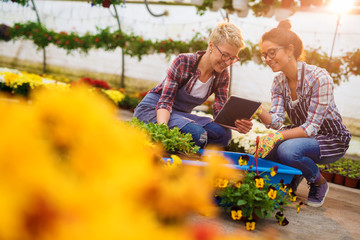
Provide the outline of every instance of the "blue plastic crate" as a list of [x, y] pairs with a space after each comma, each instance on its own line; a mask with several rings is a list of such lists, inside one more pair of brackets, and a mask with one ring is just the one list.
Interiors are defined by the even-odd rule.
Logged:
[[[267, 175], [269, 178], [271, 183], [275, 184], [279, 183], [282, 178], [285, 184], [289, 184], [294, 176], [295, 175], [301, 175], [302, 173], [300, 170], [278, 163], [270, 161], [261, 158], [257, 158], [259, 175], [263, 176]], [[256, 171], [256, 164], [254, 160], [254, 156], [253, 155], [235, 152], [222, 151], [218, 151], [226, 158], [232, 161], [234, 163], [225, 165], [230, 168], [243, 170]], [[186, 165], [201, 166], [206, 166], [208, 163], [200, 161], [192, 160], [185, 160], [185, 159], [181, 162]], [[238, 161], [240, 157], [245, 155], [249, 156], [249, 160], [247, 165], [239, 166]], [[274, 166], [278, 166], [278, 171], [276, 175], [272, 177], [270, 174], [270, 169]], [[209, 151], [215, 151], [213, 150], [200, 150], [201, 155], [205, 155]], [[164, 162], [168, 160], [168, 158], [164, 158]], [[249, 168], [252, 163], [253, 167], [249, 169]]]

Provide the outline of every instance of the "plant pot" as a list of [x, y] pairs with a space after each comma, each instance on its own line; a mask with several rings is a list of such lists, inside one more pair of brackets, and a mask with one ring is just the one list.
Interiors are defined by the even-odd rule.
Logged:
[[203, 4], [204, 0], [191, 0], [191, 2], [193, 5], [200, 6]]
[[284, 20], [285, 19], [292, 15], [292, 11], [288, 9], [283, 8], [279, 8], [275, 10], [275, 19], [278, 21]]
[[217, 11], [224, 6], [225, 2], [225, 0], [214, 0], [213, 3], [212, 7], [210, 9], [211, 11], [215, 11], [215, 12]]
[[259, 56], [255, 55], [253, 55], [251, 59], [253, 61], [257, 64], [261, 64], [262, 62], [261, 58]]
[[249, 8], [239, 11], [236, 11], [238, 17], [247, 17], [249, 10]]
[[249, 8], [248, 5], [249, 0], [233, 0], [232, 3], [234, 9], [240, 11], [241, 11], [245, 10]]
[[322, 6], [324, 1], [322, 0], [312, 0], [311, 3], [312, 1], [312, 5], [317, 6], [317, 7]]
[[265, 12], [263, 16], [267, 18], [269, 18], [273, 17], [275, 13], [275, 9], [271, 6], [270, 6], [268, 11], [266, 13]]
[[262, 0], [262, 2], [263, 4], [272, 5], [274, 4], [274, 0]]
[[321, 170], [321, 175], [325, 178], [327, 182], [333, 182], [334, 174], [335, 173], [330, 173], [322, 171]]
[[306, 8], [310, 7], [310, 6], [312, 2], [312, 0], [301, 0], [301, 5], [300, 3], [301, 8]]
[[236, 11], [228, 8], [226, 10], [227, 15], [228, 14], [234, 14], [235, 12]]
[[344, 185], [348, 187], [355, 188], [357, 187], [359, 180], [360, 179], [355, 178], [351, 178], [346, 176], [345, 178]]
[[343, 185], [345, 180], [345, 176], [335, 173], [334, 176], [333, 183], [340, 184], [338, 185]]
[[[256, 214], [253, 212], [252, 216], [252, 220], [253, 220], [257, 221], [260, 217]], [[250, 219], [247, 217], [241, 217], [241, 219], [240, 220], [244, 222], [248, 221]]]
[[293, 5], [294, 4], [294, 0], [282, 0], [281, 3], [281, 7], [283, 8], [290, 9]]

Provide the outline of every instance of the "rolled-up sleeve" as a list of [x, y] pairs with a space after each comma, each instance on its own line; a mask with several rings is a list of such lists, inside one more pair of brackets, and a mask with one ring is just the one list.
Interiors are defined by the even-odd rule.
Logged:
[[276, 76], [272, 85], [271, 94], [271, 109], [269, 112], [272, 118], [272, 123], [271, 121], [270, 127], [274, 129], [280, 129], [283, 124], [285, 120], [285, 110], [284, 105], [285, 107], [285, 102], [283, 92], [285, 90], [281, 80], [281, 76]]
[[215, 118], [218, 114], [226, 102], [228, 97], [229, 86], [230, 82], [230, 75], [228, 69], [226, 69], [217, 77], [219, 78], [216, 85], [215, 84], [215, 88], [214, 92], [215, 96], [213, 107], [213, 117]]
[[308, 109], [308, 114], [305, 123], [300, 126], [305, 132], [309, 137], [315, 136], [319, 130], [321, 125], [323, 122], [328, 111], [331, 98], [333, 94], [334, 87], [332, 78], [323, 70], [318, 70], [314, 75], [315, 81], [312, 82], [313, 86], [309, 86], [312, 90], [309, 108]]
[[179, 83], [181, 82], [182, 72], [181, 70], [182, 66], [181, 56], [178, 56], [172, 63], [168, 69], [167, 74], [163, 83], [163, 88], [161, 96], [156, 106], [156, 110], [161, 109], [165, 109], [171, 112], [172, 111], [172, 107], [176, 93], [178, 89]]

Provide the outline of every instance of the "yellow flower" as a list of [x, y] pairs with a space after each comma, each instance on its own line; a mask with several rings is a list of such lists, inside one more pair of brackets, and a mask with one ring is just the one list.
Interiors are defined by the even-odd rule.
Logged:
[[217, 178], [215, 181], [214, 186], [217, 187], [222, 188], [226, 188], [228, 186], [229, 182], [229, 180], [227, 179]]
[[242, 155], [238, 160], [238, 162], [239, 166], [246, 165], [248, 164], [248, 160], [246, 160], [245, 157], [244, 159]]
[[253, 220], [249, 221], [246, 221], [246, 230], [251, 231], [253, 231], [255, 228], [256, 222]]
[[283, 185], [278, 189], [284, 192], [288, 191], [287, 190], [287, 186], [285, 185]]
[[259, 176], [255, 176], [254, 178], [255, 182], [257, 188], [261, 189], [264, 185], [264, 180], [263, 178]]
[[242, 184], [242, 182], [241, 181], [237, 181], [234, 185], [236, 188], [240, 188]]
[[301, 212], [300, 211], [301, 206], [303, 205], [303, 202], [300, 202], [297, 206], [297, 213]]
[[268, 195], [270, 198], [271, 199], [275, 199], [277, 195], [277, 191], [275, 187], [270, 186], [268, 191]]
[[231, 210], [231, 215], [233, 220], [240, 220], [242, 216], [242, 211], [240, 210]]
[[171, 157], [173, 160], [173, 164], [177, 166], [182, 164], [182, 160], [176, 155], [171, 155]]
[[106, 90], [102, 89], [103, 92], [117, 105], [124, 99], [125, 95], [119, 91], [115, 90]]
[[278, 166], [275, 166], [270, 169], [270, 174], [272, 177], [276, 175], [278, 170]]
[[290, 195], [290, 200], [291, 202], [295, 202], [297, 200], [297, 196], [295, 194], [291, 194], [293, 195]]

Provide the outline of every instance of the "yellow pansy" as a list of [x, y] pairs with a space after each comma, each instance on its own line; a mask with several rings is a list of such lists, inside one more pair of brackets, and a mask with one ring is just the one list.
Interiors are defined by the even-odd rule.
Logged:
[[246, 230], [251, 231], [255, 230], [256, 223], [253, 219], [252, 221], [246, 221]]
[[231, 210], [231, 216], [233, 220], [240, 220], [242, 216], [242, 210]]
[[264, 184], [264, 180], [263, 178], [259, 176], [255, 176], [254, 179], [256, 186], [256, 187], [260, 189], [263, 188]]
[[268, 195], [270, 198], [271, 199], [275, 199], [277, 195], [277, 191], [275, 187], [271, 186], [270, 186], [268, 190]]

